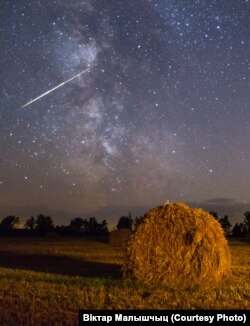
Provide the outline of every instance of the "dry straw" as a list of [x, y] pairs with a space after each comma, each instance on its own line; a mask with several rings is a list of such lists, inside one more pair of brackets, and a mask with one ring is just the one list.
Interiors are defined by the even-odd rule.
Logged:
[[230, 254], [223, 230], [218, 222], [209, 214], [201, 209], [193, 209], [184, 204], [175, 203], [157, 207], [149, 211], [142, 223], [131, 237], [128, 244], [123, 269], [125, 278], [136, 279], [150, 285], [162, 285], [177, 288], [187, 288], [199, 285], [210, 286], [216, 284], [230, 273]]

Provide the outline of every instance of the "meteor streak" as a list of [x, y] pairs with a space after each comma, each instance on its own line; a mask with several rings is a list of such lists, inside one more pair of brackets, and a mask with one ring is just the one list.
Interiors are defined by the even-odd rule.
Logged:
[[22, 109], [26, 107], [36, 101], [50, 93], [66, 84], [76, 78], [83, 74], [91, 69], [91, 67], [88, 68], [82, 71], [76, 75], [65, 81], [51, 89], [39, 96], [34, 99], [31, 100], [20, 108], [21, 109]]

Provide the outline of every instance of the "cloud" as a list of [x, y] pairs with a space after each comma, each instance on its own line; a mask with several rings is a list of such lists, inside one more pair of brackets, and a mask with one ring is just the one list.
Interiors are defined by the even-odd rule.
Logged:
[[20, 217], [24, 223], [26, 219], [31, 216], [37, 216], [38, 214], [42, 214], [51, 216], [53, 218], [54, 222], [58, 222], [63, 223], [63, 222], [68, 223], [71, 216], [73, 218], [72, 214], [71, 214], [65, 210], [61, 209], [54, 209], [42, 204], [38, 204], [36, 205], [14, 206], [13, 204], [10, 208], [10, 206], [1, 206], [0, 213], [1, 217], [3, 218], [9, 215], [15, 215]]
[[244, 218], [244, 212], [249, 211], [250, 209], [250, 203], [235, 202], [233, 199], [227, 198], [216, 198], [212, 199], [208, 199], [200, 202], [191, 202], [187, 203], [192, 207], [199, 207], [204, 209], [209, 212], [211, 211], [215, 211], [216, 212], [220, 215], [228, 215], [231, 223], [233, 224], [237, 222], [243, 222]]
[[235, 204], [234, 200], [230, 198], [215, 198], [211, 199], [208, 199], [204, 201], [205, 203], [209, 204], [224, 205], [222, 206], [229, 205]]

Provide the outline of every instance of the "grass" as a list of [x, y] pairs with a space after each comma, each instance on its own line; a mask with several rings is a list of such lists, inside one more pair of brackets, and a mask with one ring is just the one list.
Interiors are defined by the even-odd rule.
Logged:
[[232, 257], [232, 268], [231, 275], [218, 286], [212, 289], [195, 288], [191, 290], [180, 291], [167, 288], [154, 288], [134, 282], [127, 282], [122, 279], [120, 269], [123, 259], [123, 250], [118, 247], [113, 247], [109, 244], [83, 239], [13, 239], [0, 239], [0, 307], [1, 325], [78, 325], [78, 309], [215, 309], [250, 309], [250, 243], [231, 240], [229, 244]]

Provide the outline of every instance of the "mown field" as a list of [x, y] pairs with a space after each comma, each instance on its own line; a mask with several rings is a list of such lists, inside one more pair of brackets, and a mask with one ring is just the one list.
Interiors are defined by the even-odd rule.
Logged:
[[229, 244], [232, 256], [232, 268], [231, 275], [218, 286], [212, 289], [206, 289], [196, 288], [183, 291], [174, 291], [169, 288], [153, 288], [133, 282], [124, 281], [122, 277], [121, 268], [124, 252], [121, 248], [111, 246], [110, 244], [86, 239], [0, 239], [0, 325], [78, 325], [78, 309], [215, 309], [250, 309], [250, 243], [248, 242], [230, 240]]

